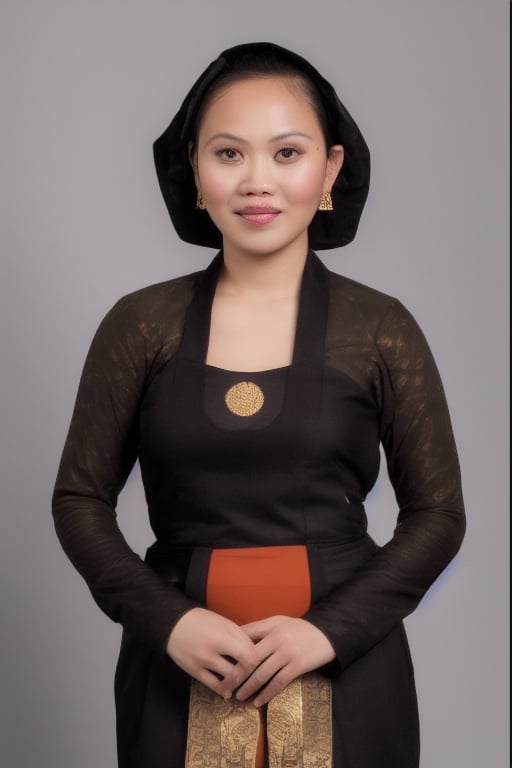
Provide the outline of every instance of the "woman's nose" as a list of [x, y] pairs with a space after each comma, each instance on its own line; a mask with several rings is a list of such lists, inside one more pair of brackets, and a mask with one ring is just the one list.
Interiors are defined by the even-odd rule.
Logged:
[[245, 173], [240, 183], [239, 192], [244, 195], [270, 195], [275, 193], [275, 185], [269, 163], [265, 158], [255, 158], [245, 165]]

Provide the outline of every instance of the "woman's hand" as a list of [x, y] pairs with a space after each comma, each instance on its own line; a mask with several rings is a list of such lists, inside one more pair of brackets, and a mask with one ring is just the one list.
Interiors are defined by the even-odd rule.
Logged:
[[259, 665], [236, 693], [236, 699], [244, 701], [259, 691], [254, 701], [255, 706], [259, 707], [267, 703], [294, 679], [302, 674], [317, 668], [335, 659], [335, 652], [328, 638], [312, 624], [302, 619], [283, 616], [273, 616], [266, 619], [245, 625], [241, 627], [255, 644]]
[[175, 625], [170, 635], [167, 646], [167, 652], [174, 662], [191, 676], [222, 697], [228, 699], [236, 688], [252, 673], [260, 660], [257, 649], [248, 633], [233, 622], [211, 611], [197, 607], [187, 612]]

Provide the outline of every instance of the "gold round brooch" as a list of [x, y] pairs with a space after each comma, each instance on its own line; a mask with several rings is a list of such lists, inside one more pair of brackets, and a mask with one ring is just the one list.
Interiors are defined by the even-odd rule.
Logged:
[[224, 397], [227, 408], [234, 414], [238, 416], [245, 417], [254, 415], [260, 411], [264, 403], [264, 396], [263, 392], [259, 386], [253, 382], [247, 381], [242, 381], [234, 385], [227, 390]]

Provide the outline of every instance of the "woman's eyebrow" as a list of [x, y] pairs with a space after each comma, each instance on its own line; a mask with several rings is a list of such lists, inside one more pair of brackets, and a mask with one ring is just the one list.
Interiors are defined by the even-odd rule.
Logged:
[[313, 137], [310, 135], [301, 131], [294, 130], [290, 131], [277, 135], [270, 140], [273, 142], [281, 141], [289, 138], [296, 137], [301, 137], [313, 141]]
[[231, 141], [238, 143], [245, 144], [247, 143], [247, 141], [233, 134], [229, 133], [217, 133], [210, 137], [204, 144], [207, 145], [214, 141], [219, 139]]
[[[248, 141], [240, 137], [230, 133], [221, 132], [213, 135], [205, 142], [205, 147], [216, 140], [226, 140], [235, 142], [241, 144], [248, 144]], [[270, 143], [275, 143], [293, 137], [301, 137], [312, 141], [313, 137], [310, 135], [301, 131], [297, 131], [293, 130], [282, 133], [275, 136], [270, 139]]]

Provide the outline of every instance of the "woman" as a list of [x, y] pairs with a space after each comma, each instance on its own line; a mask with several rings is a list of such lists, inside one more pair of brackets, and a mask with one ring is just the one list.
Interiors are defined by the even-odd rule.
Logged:
[[[200, 77], [154, 148], [159, 183], [174, 225], [183, 240], [221, 250], [206, 271], [143, 289], [120, 300], [102, 322], [88, 354], [54, 493], [54, 515], [60, 540], [102, 609], [125, 628], [115, 681], [120, 767], [320, 766], [370, 768], [413, 768], [419, 761], [417, 710], [412, 668], [402, 622], [457, 551], [465, 529], [457, 457], [441, 383], [427, 344], [412, 317], [397, 300], [328, 271], [311, 250], [343, 246], [354, 238], [369, 187], [369, 153], [361, 133], [329, 84], [304, 58], [272, 44], [256, 42], [226, 50]], [[137, 457], [140, 463], [155, 541], [143, 562], [128, 548], [114, 520], [117, 497]], [[381, 549], [368, 536], [363, 502], [378, 475], [381, 442], [399, 506], [398, 524], [391, 540]]]

